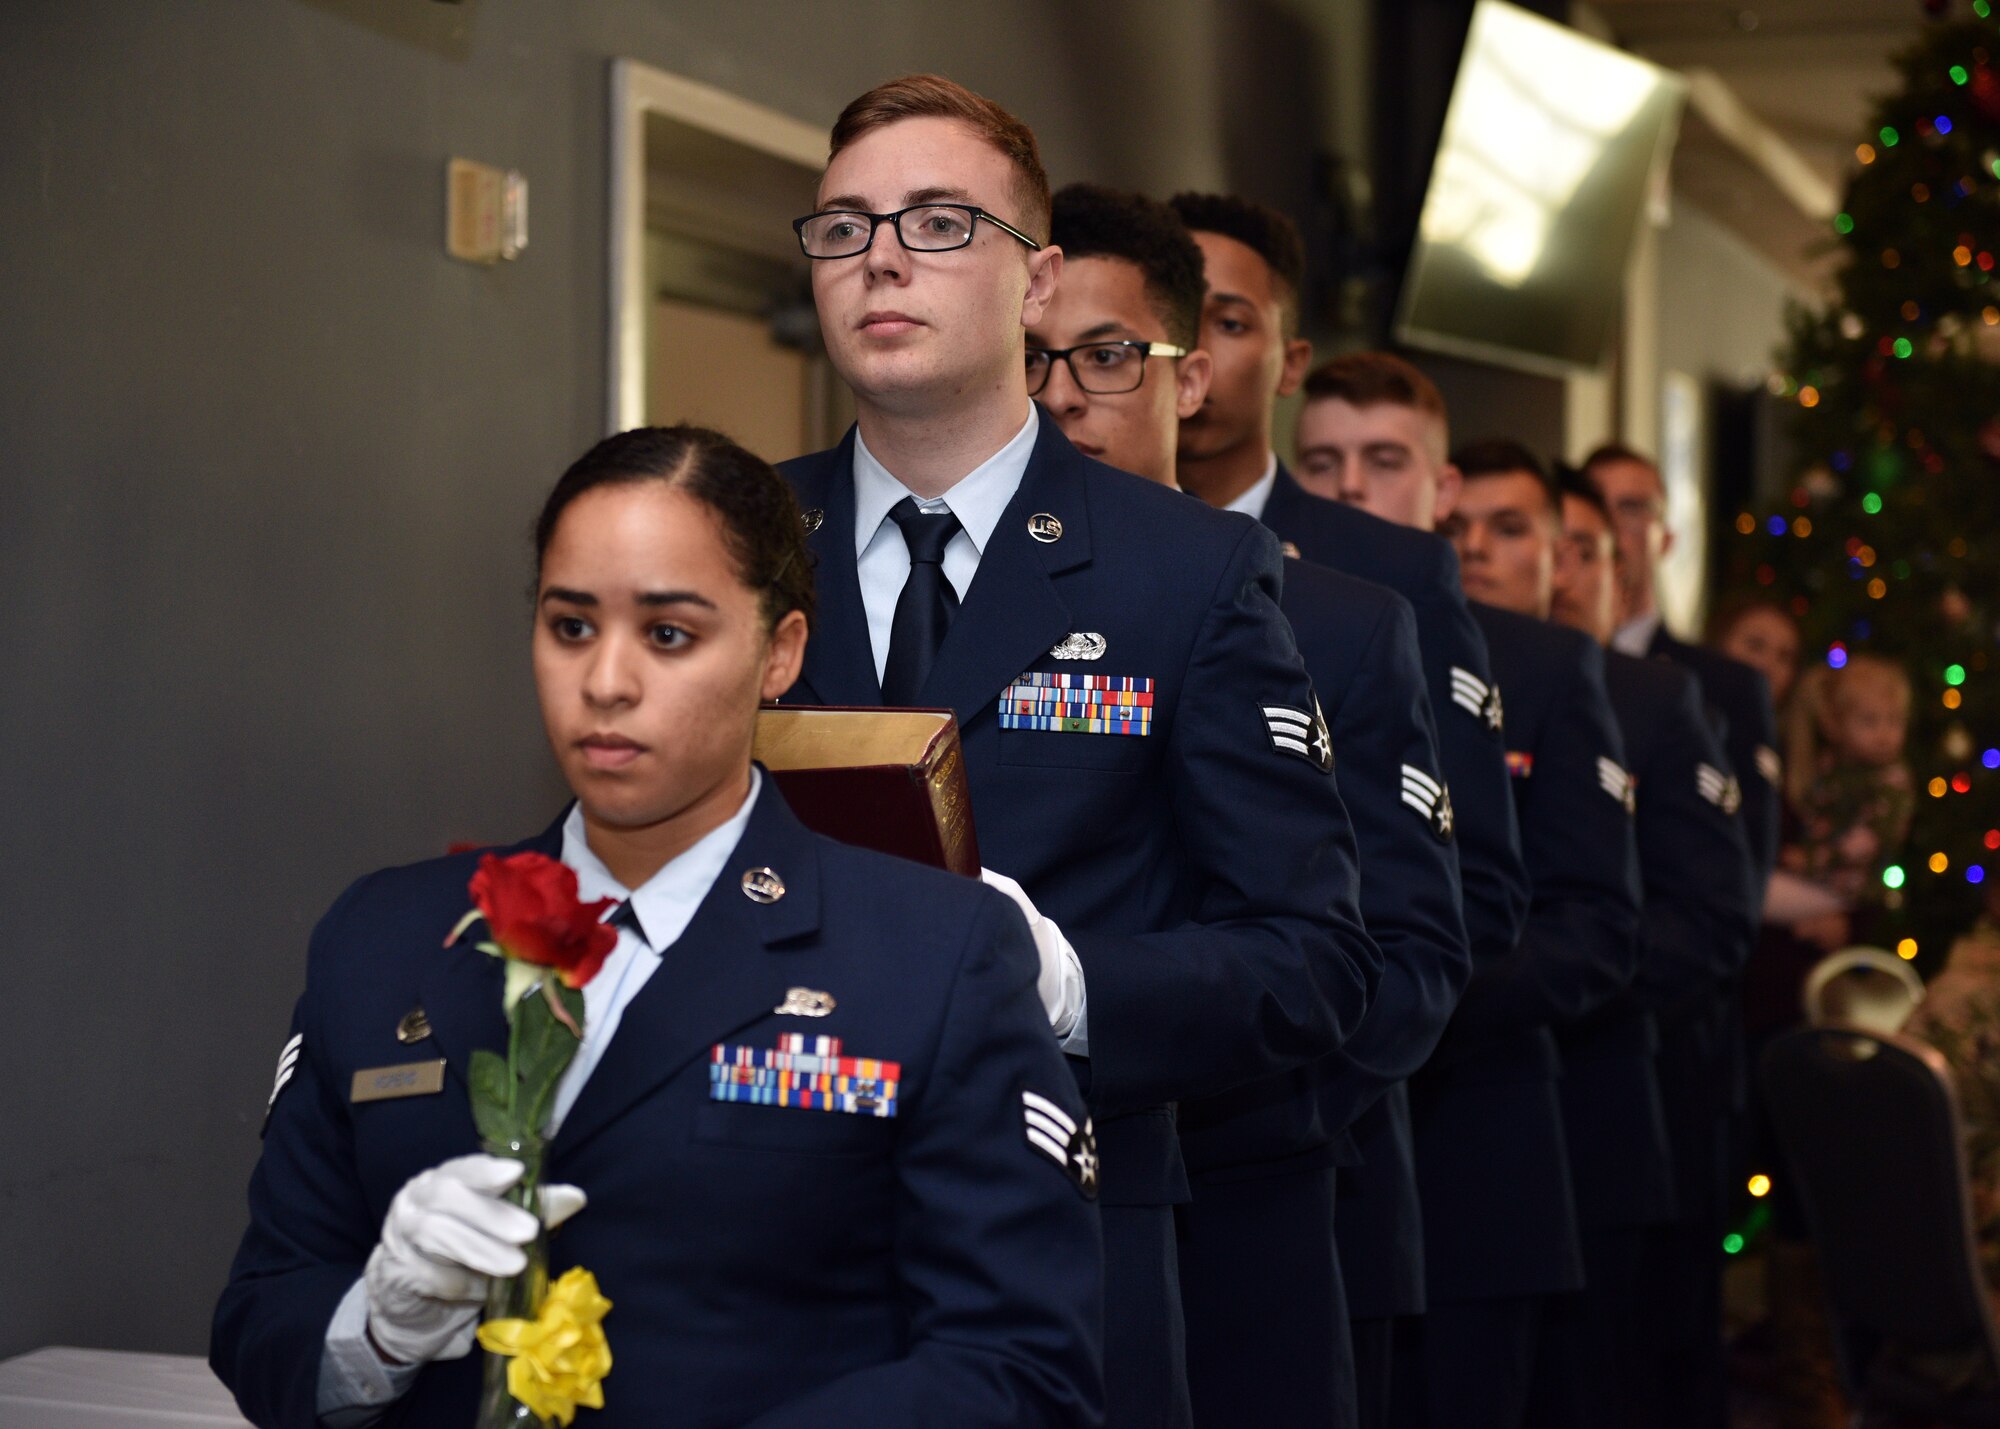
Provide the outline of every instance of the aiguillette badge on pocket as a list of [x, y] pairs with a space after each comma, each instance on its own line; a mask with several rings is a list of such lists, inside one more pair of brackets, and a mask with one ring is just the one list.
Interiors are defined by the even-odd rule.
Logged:
[[999, 698], [998, 719], [1001, 729], [1144, 736], [1151, 731], [1155, 681], [1149, 677], [1128, 677], [1028, 671], [1006, 687]]
[[895, 1117], [901, 1071], [899, 1062], [842, 1056], [839, 1038], [790, 1033], [780, 1035], [775, 1050], [734, 1044], [715, 1044], [710, 1055], [710, 1100], [817, 1110], [881, 1117]]

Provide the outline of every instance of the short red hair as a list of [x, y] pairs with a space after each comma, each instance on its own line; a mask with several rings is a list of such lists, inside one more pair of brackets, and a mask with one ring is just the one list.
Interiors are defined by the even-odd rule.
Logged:
[[1000, 216], [1045, 241], [1050, 225], [1051, 190], [1033, 132], [1026, 124], [996, 103], [947, 78], [933, 74], [915, 74], [881, 83], [848, 104], [835, 122], [830, 135], [829, 163], [846, 147], [873, 130], [910, 118], [942, 118], [962, 123], [1008, 159], [1015, 169], [1021, 213]]

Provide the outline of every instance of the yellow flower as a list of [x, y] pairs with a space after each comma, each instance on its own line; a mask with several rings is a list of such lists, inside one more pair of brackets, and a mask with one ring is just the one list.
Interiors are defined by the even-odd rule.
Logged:
[[508, 1388], [513, 1397], [541, 1417], [556, 1419], [561, 1426], [571, 1426], [579, 1405], [601, 1410], [604, 1404], [600, 1383], [612, 1366], [612, 1357], [601, 1321], [613, 1304], [602, 1296], [591, 1272], [575, 1266], [549, 1286], [542, 1308], [535, 1320], [505, 1319], [482, 1323], [476, 1335], [481, 1346], [492, 1353], [512, 1357], [508, 1370]]

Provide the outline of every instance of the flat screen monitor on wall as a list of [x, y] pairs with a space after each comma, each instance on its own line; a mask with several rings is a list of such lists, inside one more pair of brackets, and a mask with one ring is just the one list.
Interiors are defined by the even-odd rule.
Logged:
[[1685, 83], [1672, 73], [1500, 0], [1478, 0], [1449, 105], [1396, 315], [1397, 337], [1410, 345], [1556, 374], [1602, 365], [1619, 309], [1631, 250], [1651, 192], [1669, 157], [1684, 97]]

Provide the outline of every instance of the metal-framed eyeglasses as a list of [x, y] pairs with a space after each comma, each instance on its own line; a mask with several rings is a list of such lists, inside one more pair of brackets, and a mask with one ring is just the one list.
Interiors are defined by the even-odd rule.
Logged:
[[1116, 340], [1079, 345], [1068, 349], [1026, 348], [1026, 365], [1029, 396], [1036, 396], [1043, 390], [1058, 360], [1068, 365], [1073, 383], [1081, 390], [1098, 396], [1132, 392], [1142, 385], [1146, 357], [1181, 358], [1191, 350], [1170, 343], [1135, 340]]
[[818, 260], [839, 259], [864, 253], [872, 246], [878, 225], [891, 223], [903, 248], [917, 252], [943, 252], [965, 247], [972, 241], [977, 222], [983, 219], [1036, 251], [1043, 245], [990, 212], [970, 204], [936, 203], [913, 206], [892, 213], [880, 214], [851, 210], [826, 210], [795, 219], [792, 223], [806, 257]]

